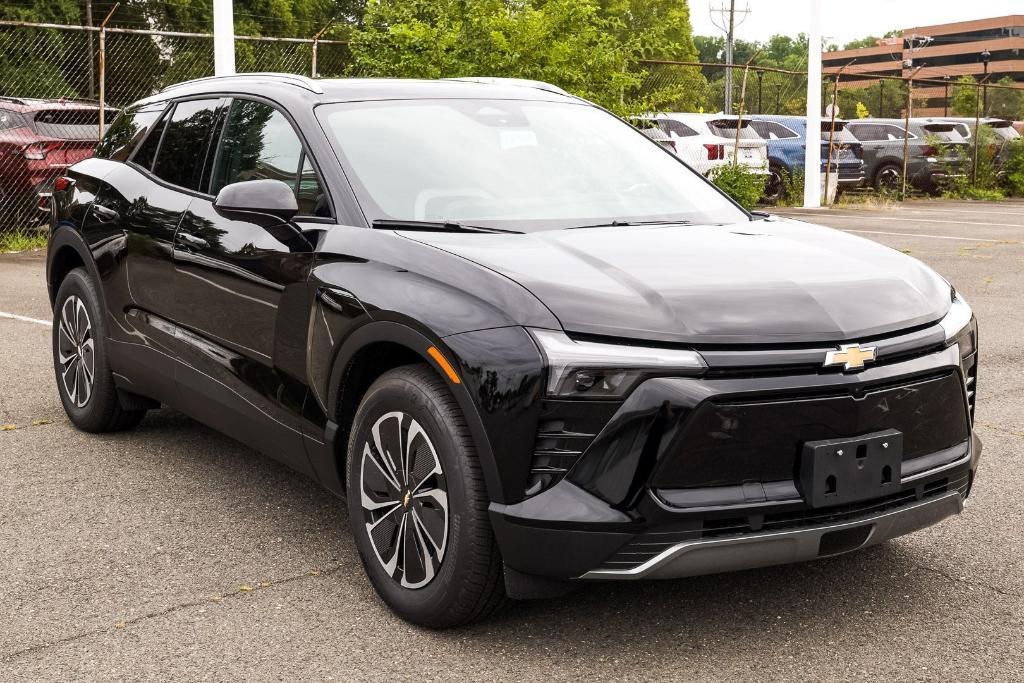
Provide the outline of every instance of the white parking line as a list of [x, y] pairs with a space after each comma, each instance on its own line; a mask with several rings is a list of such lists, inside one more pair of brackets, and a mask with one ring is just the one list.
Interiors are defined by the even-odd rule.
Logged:
[[957, 240], [973, 242], [982, 242], [999, 243], [1004, 241], [999, 240], [980, 238], [974, 238], [950, 236], [942, 236], [916, 233], [863, 230], [843, 229], [840, 231], [851, 233], [876, 234], [882, 235], [901, 236], [928, 238], [950, 240]]
[[[955, 220], [943, 220], [893, 216], [889, 217], [872, 215], [863, 213], [851, 214], [829, 213], [811, 214], [807, 213], [797, 214], [776, 214], [796, 219], [815, 218], [845, 218], [874, 221], [897, 221], [904, 222], [954, 224], [960, 222]], [[1021, 223], [998, 223], [970, 221], [962, 224], [972, 226], [1024, 228]]]
[[5, 312], [0, 311], [0, 318], [4, 318], [33, 323], [44, 326], [52, 327], [52, 322]]

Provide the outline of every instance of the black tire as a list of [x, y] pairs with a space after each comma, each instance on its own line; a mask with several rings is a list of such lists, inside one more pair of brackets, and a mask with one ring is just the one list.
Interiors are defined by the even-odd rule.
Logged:
[[[61, 401], [70, 420], [79, 429], [89, 432], [104, 432], [124, 430], [136, 426], [145, 415], [145, 409], [127, 410], [121, 406], [108, 361], [105, 321], [96, 286], [83, 268], [76, 268], [70, 272], [60, 284], [55, 300], [52, 345], [55, 376]], [[65, 311], [74, 315], [65, 317]], [[76, 356], [78, 361], [67, 359]], [[91, 366], [91, 380], [88, 371]]]
[[[397, 614], [409, 622], [433, 628], [461, 626], [488, 617], [506, 602], [501, 559], [488, 518], [488, 498], [474, 444], [456, 401], [442, 379], [427, 365], [409, 365], [386, 372], [366, 391], [355, 417], [348, 445], [347, 485], [350, 522], [365, 572], [380, 597]], [[391, 454], [388, 444], [400, 446], [402, 466], [389, 468], [394, 477], [384, 473], [390, 464], [376, 458], [380, 451]], [[410, 553], [398, 564], [403, 529], [412, 529], [415, 534], [409, 542]], [[443, 515], [438, 491], [444, 491], [446, 506], [444, 532], [438, 519]], [[371, 511], [364, 507], [364, 490], [370, 505], [381, 506]], [[424, 476], [427, 467], [435, 469]]]
[[769, 172], [765, 180], [765, 189], [763, 194], [763, 198], [766, 203], [774, 204], [786, 198], [786, 191], [783, 171], [782, 167], [775, 164], [770, 164], [769, 168]]
[[877, 191], [902, 189], [902, 169], [894, 163], [888, 163], [883, 165], [876, 171], [873, 185]]

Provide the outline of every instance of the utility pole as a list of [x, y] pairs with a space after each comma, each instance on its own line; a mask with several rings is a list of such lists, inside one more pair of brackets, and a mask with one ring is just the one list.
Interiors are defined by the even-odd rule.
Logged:
[[[733, 110], [732, 94], [733, 90], [733, 78], [734, 42], [735, 28], [742, 23], [750, 12], [749, 5], [738, 12], [742, 15], [737, 23], [736, 18], [736, 0], [729, 0], [728, 8], [723, 4], [710, 9], [712, 23], [726, 34], [725, 53], [724, 110], [725, 114], [732, 114]], [[717, 12], [718, 21], [714, 20]]]
[[233, 0], [213, 0], [214, 46], [215, 76], [235, 74], [235, 61], [233, 13]]
[[86, 0], [86, 24], [88, 28], [86, 32], [88, 59], [88, 87], [89, 99], [95, 98], [95, 60], [93, 36], [92, 0]]

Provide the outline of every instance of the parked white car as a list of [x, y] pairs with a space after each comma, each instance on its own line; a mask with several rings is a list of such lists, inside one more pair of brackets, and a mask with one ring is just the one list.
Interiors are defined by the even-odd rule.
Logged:
[[[733, 163], [735, 153], [737, 163], [757, 173], [768, 173], [767, 144], [750, 124], [749, 120], [745, 119], [738, 123], [738, 117], [723, 114], [666, 113], [646, 117], [655, 122], [670, 138], [674, 144], [676, 154], [692, 167], [705, 175], [710, 175], [713, 169]], [[739, 136], [737, 148], [737, 128], [739, 124]]]

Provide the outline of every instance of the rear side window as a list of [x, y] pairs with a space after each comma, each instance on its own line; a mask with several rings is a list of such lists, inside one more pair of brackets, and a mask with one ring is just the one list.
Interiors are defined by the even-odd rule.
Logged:
[[677, 137], [689, 137], [698, 135], [697, 131], [683, 123], [670, 119], [659, 119], [658, 124], [664, 132]]
[[223, 131], [222, 140], [213, 173], [211, 193], [215, 194], [227, 184], [258, 179], [275, 179], [286, 183], [296, 194], [300, 215], [315, 216], [331, 215], [320, 183], [309, 160], [305, 155], [299, 138], [288, 119], [278, 110], [261, 102], [238, 99], [233, 102]]
[[761, 137], [755, 129], [751, 127], [749, 121], [745, 120], [741, 123], [736, 119], [723, 119], [721, 120], [713, 120], [707, 122], [707, 126], [711, 133], [717, 137], [732, 139], [737, 138], [737, 128], [739, 125], [739, 139], [761, 139]]
[[166, 107], [165, 103], [147, 105], [143, 107], [133, 107], [125, 110], [117, 117], [96, 149], [95, 156], [116, 161], [125, 161]]
[[[39, 135], [47, 138], [73, 140], [98, 140], [100, 136], [99, 123], [100, 109], [86, 108], [78, 109], [70, 108], [68, 109], [54, 109], [37, 111], [33, 116], [33, 129]], [[119, 112], [107, 109], [104, 113], [104, 122], [107, 123], [114, 120]]]
[[155, 175], [168, 183], [192, 190], [198, 190], [202, 170], [206, 157], [219, 99], [206, 99], [178, 102], [168, 120], [159, 147], [153, 169]]
[[751, 121], [750, 126], [763, 138], [767, 140], [788, 139], [795, 139], [800, 137], [797, 133], [785, 126], [777, 122], [771, 121], [759, 121]]

